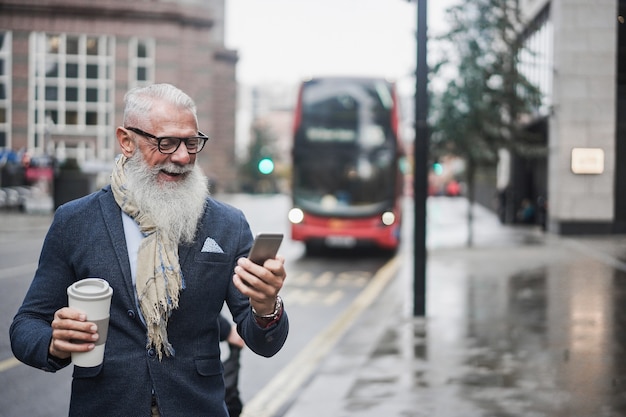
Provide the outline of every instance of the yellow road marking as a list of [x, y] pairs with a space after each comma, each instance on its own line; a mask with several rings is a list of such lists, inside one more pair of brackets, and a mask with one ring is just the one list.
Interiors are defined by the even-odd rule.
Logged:
[[347, 330], [356, 320], [372, 303], [399, 269], [399, 261], [400, 255], [396, 255], [379, 270], [370, 283], [341, 315], [330, 326], [320, 333], [282, 370], [252, 399], [244, 407], [241, 417], [273, 417], [311, 376], [319, 364]]
[[331, 283], [332, 280], [334, 276], [334, 272], [326, 271], [317, 278], [315, 279], [315, 283], [313, 284], [317, 287], [324, 287]]
[[20, 364], [20, 363], [15, 357], [1, 361], [0, 362], [0, 373], [12, 368]]

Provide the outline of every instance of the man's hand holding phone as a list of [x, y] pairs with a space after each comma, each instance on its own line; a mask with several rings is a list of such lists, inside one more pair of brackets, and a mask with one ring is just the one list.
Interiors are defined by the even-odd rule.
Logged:
[[278, 294], [282, 287], [286, 274], [284, 267], [284, 258], [276, 255], [284, 236], [281, 234], [259, 234], [256, 238], [248, 257], [239, 259], [234, 271], [233, 282], [240, 292], [249, 297], [254, 312], [257, 317], [270, 316], [276, 311], [278, 303]]

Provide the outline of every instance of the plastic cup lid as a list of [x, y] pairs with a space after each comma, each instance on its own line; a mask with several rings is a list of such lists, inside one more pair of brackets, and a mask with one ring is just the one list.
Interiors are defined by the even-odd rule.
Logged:
[[71, 296], [76, 299], [83, 300], [99, 300], [107, 298], [112, 295], [113, 289], [109, 286], [108, 282], [100, 278], [87, 278], [76, 282], [67, 289], [68, 296]]

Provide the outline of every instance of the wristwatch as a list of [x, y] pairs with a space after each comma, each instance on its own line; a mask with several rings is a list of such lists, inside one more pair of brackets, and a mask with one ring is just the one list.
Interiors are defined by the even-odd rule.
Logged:
[[280, 314], [282, 309], [283, 302], [282, 301], [282, 297], [278, 296], [276, 298], [274, 311], [273, 312], [269, 314], [263, 315], [258, 314], [254, 308], [253, 306], [252, 309], [253, 314], [256, 318], [272, 320], [276, 319]]

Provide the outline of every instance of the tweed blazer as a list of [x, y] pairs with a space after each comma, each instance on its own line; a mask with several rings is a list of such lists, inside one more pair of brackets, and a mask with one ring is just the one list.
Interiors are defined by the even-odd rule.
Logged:
[[257, 354], [268, 357], [277, 353], [285, 342], [289, 328], [286, 312], [277, 323], [264, 330], [255, 321], [247, 298], [237, 290], [231, 280], [238, 257], [246, 256], [252, 244], [253, 236], [242, 211], [209, 197], [195, 243], [179, 247], [179, 256], [186, 287], [180, 293], [179, 307], [169, 318], [168, 335], [176, 354], [159, 360], [153, 349], [147, 347], [146, 328], [141, 319], [136, 303], [120, 208], [115, 201], [109, 185], [99, 191], [58, 208], [44, 242], [36, 274], [10, 329], [11, 344], [14, 355], [24, 363], [52, 373], [70, 364], [70, 360], [59, 360], [48, 355], [52, 331], [50, 325], [56, 310], [67, 305], [67, 287], [82, 278], [97, 277], [107, 280], [113, 289], [108, 336], [102, 365], [91, 368], [74, 367], [69, 416], [84, 416], [105, 415], [110, 417], [149, 416], [152, 394], [156, 396], [162, 416], [199, 416], [228, 417], [224, 402], [224, 387], [220, 357], [218, 315], [226, 302], [248, 347]]

